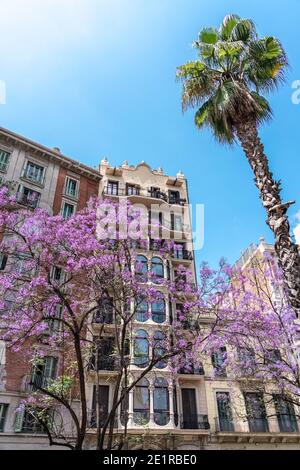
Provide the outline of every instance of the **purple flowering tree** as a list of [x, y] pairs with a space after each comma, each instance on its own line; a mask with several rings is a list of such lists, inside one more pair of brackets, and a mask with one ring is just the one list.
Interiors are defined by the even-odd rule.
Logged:
[[[60, 216], [50, 216], [41, 209], [30, 210], [19, 206], [9, 187], [3, 186], [0, 190], [0, 213], [2, 268], [0, 275], [0, 337], [11, 351], [26, 358], [31, 370], [24, 376], [27, 398], [21, 406], [37, 421], [49, 438], [49, 443], [77, 450], [82, 449], [89, 430], [96, 429], [98, 449], [124, 448], [127, 444], [128, 393], [159, 363], [164, 362], [176, 370], [184, 364], [192, 362], [192, 352], [195, 346], [198, 351], [215, 328], [215, 322], [202, 330], [199, 323], [196, 334], [187, 338], [182, 325], [197, 314], [210, 296], [209, 289], [201, 291], [189, 280], [190, 272], [180, 267], [175, 280], [165, 279], [147, 271], [139, 256], [139, 251], [148, 246], [143, 225], [133, 207], [126, 211], [115, 203], [91, 200], [87, 208], [66, 220]], [[181, 303], [182, 311], [163, 328], [163, 333], [150, 339], [151, 357], [146, 357], [136, 344], [133, 320], [142, 314], [141, 305], [161, 300], [163, 289], [168, 289], [172, 301]], [[113, 404], [103, 420], [102, 401], [97, 385], [94, 407], [91, 411], [87, 393], [88, 381], [92, 374], [99, 385], [99, 370], [104, 368], [116, 371]], [[155, 247], [162, 258], [168, 259], [174, 246], [170, 241]], [[121, 412], [124, 422], [123, 433], [116, 439], [113, 434], [116, 418]], [[113, 346], [109, 350], [102, 345], [107, 336], [114, 337]], [[130, 370], [133, 361], [139, 365], [140, 371], [132, 377]]]
[[[293, 420], [299, 419], [300, 391], [300, 344], [299, 339], [300, 327], [294, 311], [288, 303], [282, 273], [278, 267], [275, 256], [270, 253], [254, 260], [243, 270], [230, 268], [223, 262], [218, 273], [204, 265], [200, 272], [200, 285], [211, 284], [216, 297], [220, 300], [219, 307], [212, 310], [217, 317], [217, 327], [210, 337], [209, 342], [205, 344], [203, 353], [207, 356], [211, 356], [217, 375], [227, 378], [230, 383], [234, 381], [239, 384], [239, 390], [235, 399], [237, 406], [235, 411], [236, 417], [249, 418], [249, 410], [246, 409], [246, 416], [241, 416], [243, 407], [238, 403], [243, 397], [243, 391], [254, 392], [259, 400], [263, 393], [266, 406], [266, 415], [270, 411], [271, 415], [287, 415]], [[224, 281], [220, 290], [220, 270]], [[218, 361], [213, 361], [218, 351]], [[217, 279], [217, 289], [213, 286]], [[267, 406], [272, 402], [274, 406]]]

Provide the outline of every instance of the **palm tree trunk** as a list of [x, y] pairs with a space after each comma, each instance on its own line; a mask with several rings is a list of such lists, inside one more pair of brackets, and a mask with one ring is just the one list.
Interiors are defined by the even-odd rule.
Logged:
[[300, 317], [300, 259], [299, 248], [292, 240], [290, 233], [290, 227], [287, 215], [287, 211], [289, 207], [294, 202], [283, 203], [280, 194], [281, 190], [280, 185], [280, 181], [275, 181], [269, 167], [268, 160], [264, 152], [264, 147], [259, 137], [256, 124], [252, 122], [236, 125], [236, 133], [246, 155], [255, 177], [255, 182], [260, 192], [260, 197], [267, 213], [267, 223], [275, 235], [275, 251], [279, 261], [279, 265], [283, 272], [286, 287], [290, 304], [294, 309], [297, 316]]

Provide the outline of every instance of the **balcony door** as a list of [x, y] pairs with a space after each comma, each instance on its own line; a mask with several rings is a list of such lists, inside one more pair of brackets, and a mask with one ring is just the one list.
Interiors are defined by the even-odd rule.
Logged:
[[99, 385], [99, 396], [97, 397], [96, 390], [96, 386], [94, 386], [93, 396], [92, 411], [91, 423], [91, 427], [97, 427], [97, 398], [99, 404], [99, 421], [100, 427], [103, 427], [108, 416], [109, 402], [109, 386], [105, 385]]
[[182, 395], [183, 427], [185, 429], [197, 429], [198, 427], [197, 411], [196, 394], [196, 390], [192, 388], [183, 388], [181, 391]]
[[110, 195], [116, 195], [117, 197], [119, 190], [119, 185], [118, 181], [108, 181], [107, 190], [107, 194]]
[[264, 401], [262, 393], [256, 393], [250, 392], [244, 394], [247, 414], [249, 427], [250, 432], [268, 432], [268, 423]]

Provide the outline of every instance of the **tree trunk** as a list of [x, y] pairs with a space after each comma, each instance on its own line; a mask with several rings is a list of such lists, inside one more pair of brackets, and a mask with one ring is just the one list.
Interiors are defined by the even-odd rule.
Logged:
[[287, 211], [289, 207], [293, 202], [283, 203], [280, 194], [281, 190], [280, 185], [280, 181], [275, 181], [269, 167], [267, 158], [264, 152], [264, 147], [259, 137], [255, 123], [249, 123], [236, 125], [236, 133], [241, 144], [244, 150], [255, 177], [255, 182], [260, 192], [260, 197], [267, 213], [267, 223], [275, 235], [275, 251], [279, 261], [279, 265], [283, 272], [288, 298], [291, 305], [294, 309], [297, 316], [300, 317], [300, 257], [298, 247], [292, 240], [290, 233], [290, 227], [287, 215]]
[[80, 395], [81, 409], [81, 420], [80, 431], [77, 437], [77, 441], [75, 446], [75, 450], [82, 450], [83, 445], [86, 434], [87, 420], [87, 405], [86, 398], [85, 381], [85, 377], [83, 360], [80, 341], [80, 333], [76, 331], [74, 334], [74, 343], [77, 362], [79, 382]]

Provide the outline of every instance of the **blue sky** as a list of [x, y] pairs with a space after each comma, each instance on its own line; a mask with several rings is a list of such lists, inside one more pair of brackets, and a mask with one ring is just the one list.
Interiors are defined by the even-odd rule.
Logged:
[[201, 27], [219, 24], [225, 14], [234, 13], [254, 19], [261, 35], [275, 35], [282, 41], [287, 51], [291, 66], [286, 85], [270, 98], [274, 113], [274, 120], [260, 131], [275, 177], [282, 179], [284, 199], [297, 199], [297, 204], [289, 210], [294, 229], [300, 223], [299, 146], [299, 127], [300, 105], [292, 104], [292, 82], [300, 79], [300, 54], [296, 36], [299, 28], [300, 0], [253, 0], [249, 2], [216, 0], [209, 2], [202, 0], [42, 0], [1, 0], [0, 7], [1, 55], [0, 79], [6, 82], [7, 92], [6, 105], [0, 105], [0, 124], [48, 146], [58, 146], [65, 154], [95, 167], [104, 155], [115, 165], [127, 160], [132, 164], [145, 160], [154, 168], [162, 166], [168, 174], [175, 174], [182, 168], [189, 181], [191, 203], [205, 204], [205, 246], [197, 255], [199, 260], [207, 260], [214, 265], [222, 255], [233, 263], [240, 255], [241, 251], [261, 236], [272, 242], [272, 235], [265, 223], [265, 216], [245, 157], [239, 147], [228, 149], [216, 144], [209, 132], [198, 132], [193, 123], [193, 112], [182, 114], [180, 103], [180, 86], [175, 80], [175, 67], [196, 57], [191, 45]]

